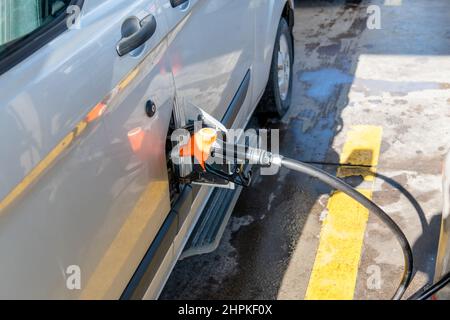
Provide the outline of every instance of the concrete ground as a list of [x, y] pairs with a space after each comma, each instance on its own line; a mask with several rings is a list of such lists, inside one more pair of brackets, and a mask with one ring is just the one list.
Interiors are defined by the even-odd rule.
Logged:
[[[446, 0], [370, 0], [337, 1], [296, 0], [295, 52], [295, 74], [292, 107], [281, 123], [273, 120], [263, 124], [280, 130], [281, 154], [297, 159], [335, 163], [341, 159], [349, 134], [360, 124], [382, 129], [379, 162], [373, 169], [378, 173], [371, 186], [373, 198], [403, 229], [413, 247], [416, 270], [410, 293], [432, 280], [440, 226], [441, 194], [441, 163], [450, 146], [450, 2]], [[257, 176], [252, 187], [243, 191], [218, 249], [214, 253], [188, 258], [178, 263], [162, 294], [161, 299], [304, 299], [315, 263], [323, 221], [329, 213], [327, 207], [331, 192], [329, 188], [308, 177], [282, 170], [278, 176]], [[401, 251], [394, 238], [378, 219], [371, 214], [365, 228], [362, 248], [353, 299], [389, 299], [403, 272], [403, 261]], [[367, 29], [368, 6], [377, 4], [381, 11], [381, 29]], [[346, 180], [355, 186], [364, 187], [366, 183], [360, 175], [355, 174]], [[328, 171], [336, 174], [337, 166], [322, 166]]]

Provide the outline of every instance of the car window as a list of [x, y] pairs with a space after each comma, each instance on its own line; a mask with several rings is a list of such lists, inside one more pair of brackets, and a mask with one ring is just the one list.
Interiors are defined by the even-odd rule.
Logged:
[[71, 0], [0, 0], [0, 53], [17, 41], [39, 29], [49, 24], [59, 16], [64, 13], [67, 8], [70, 4]]

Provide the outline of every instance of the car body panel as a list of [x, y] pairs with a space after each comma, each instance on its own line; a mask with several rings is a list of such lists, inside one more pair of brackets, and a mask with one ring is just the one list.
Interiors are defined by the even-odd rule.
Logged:
[[253, 39], [254, 29], [254, 12], [251, 1], [231, 0], [190, 0], [188, 5], [185, 9], [183, 6], [172, 8], [169, 0], [163, 0], [162, 4], [171, 31], [168, 37], [169, 54], [177, 92], [177, 97], [181, 103], [191, 103], [199, 107], [217, 119], [221, 119], [250, 67], [253, 60], [254, 48]]
[[[174, 84], [165, 60], [167, 26], [159, 13], [157, 0], [138, 1], [116, 0], [103, 2], [93, 10], [83, 12], [81, 29], [69, 29], [21, 63], [0, 77], [2, 104], [0, 111], [0, 131], [2, 136], [9, 137], [0, 141], [1, 154], [0, 159], [2, 170], [0, 198], [14, 199], [5, 203], [0, 216], [0, 254], [5, 257], [0, 265], [0, 298], [119, 298], [157, 232], [170, 208], [165, 158], [165, 141], [174, 95]], [[121, 57], [117, 56], [116, 45], [121, 37], [121, 24], [127, 17], [145, 15], [153, 12], [158, 22], [156, 34], [141, 48], [140, 54]], [[81, 270], [81, 290], [69, 290], [66, 282], [70, 275], [66, 272], [73, 264]], [[157, 104], [157, 114], [151, 118], [145, 115], [145, 102], [150, 98]], [[28, 180], [33, 182], [14, 194], [15, 187]]]
[[[250, 85], [240, 110], [235, 115], [232, 127], [241, 128], [245, 126], [264, 91], [267, 82], [278, 23], [287, 0], [190, 0], [188, 7], [172, 8], [169, 0], [85, 0], [80, 21], [82, 27], [67, 30], [0, 77], [0, 134], [8, 138], [0, 141], [0, 160], [0, 254], [5, 257], [0, 265], [0, 298], [116, 299], [121, 296], [171, 211], [166, 163], [165, 143], [174, 101], [196, 104], [220, 120], [225, 114], [246, 74], [251, 74]], [[157, 299], [213, 189], [204, 185], [194, 188], [187, 212], [180, 223], [143, 297]], [[157, 33], [139, 49], [123, 57], [118, 56], [115, 49], [121, 37], [120, 29], [124, 20], [131, 16], [142, 18], [151, 13], [156, 17]], [[79, 266], [81, 273], [81, 289], [70, 290], [68, 286], [70, 266]], [[150, 99], [157, 107], [156, 115], [146, 116], [145, 105]]]
[[[255, 56], [251, 70], [256, 76], [252, 76], [251, 84], [253, 93], [247, 97], [243, 105], [248, 105], [249, 109], [244, 108], [240, 110], [231, 128], [244, 128], [248, 122], [261, 97], [264, 92], [269, 76], [270, 67], [277, 29], [280, 18], [286, 5], [289, 4], [290, 10], [294, 9], [294, 1], [266, 0], [251, 0], [250, 2], [255, 11], [255, 26], [261, 26], [264, 31], [258, 33], [259, 29], [255, 30], [254, 40], [255, 50]], [[143, 299], [156, 299], [160, 294], [168, 278], [183, 250], [214, 188], [207, 186], [203, 186], [194, 191], [195, 195], [188, 214], [183, 224], [176, 237], [172, 250], [169, 254], [174, 254], [175, 259], [171, 260], [166, 258], [159, 268]], [[238, 188], [235, 197], [239, 196], [242, 188]], [[263, 48], [265, 52], [256, 52]], [[169, 32], [169, 43], [171, 37]]]

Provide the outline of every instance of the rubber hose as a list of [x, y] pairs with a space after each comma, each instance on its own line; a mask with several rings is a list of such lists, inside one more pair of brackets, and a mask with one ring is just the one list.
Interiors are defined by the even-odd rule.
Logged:
[[411, 296], [408, 300], [425, 300], [429, 299], [433, 295], [445, 287], [450, 283], [450, 273], [448, 273], [443, 277], [439, 280], [439, 281], [427, 288], [422, 292], [419, 292]]
[[391, 219], [389, 215], [373, 202], [355, 189], [343, 181], [318, 168], [292, 159], [282, 158], [281, 161], [281, 166], [316, 178], [335, 189], [343, 192], [361, 204], [371, 212], [375, 214], [386, 224], [396, 237], [402, 249], [405, 261], [405, 269], [400, 283], [395, 293], [392, 298], [394, 300], [400, 300], [408, 287], [412, 279], [413, 265], [413, 257], [411, 247], [405, 235], [396, 223]]

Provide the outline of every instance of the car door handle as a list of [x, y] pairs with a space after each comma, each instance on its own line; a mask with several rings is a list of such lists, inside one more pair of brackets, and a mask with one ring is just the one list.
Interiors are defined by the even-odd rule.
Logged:
[[175, 8], [184, 4], [190, 3], [188, 2], [191, 0], [170, 0], [172, 7]]
[[139, 21], [139, 19], [135, 17], [128, 18], [122, 25], [122, 38], [117, 45], [117, 52], [119, 56], [123, 56], [138, 48], [144, 44], [148, 40], [153, 36], [156, 30], [157, 24], [156, 20], [154, 16], [150, 14], [150, 15]]

